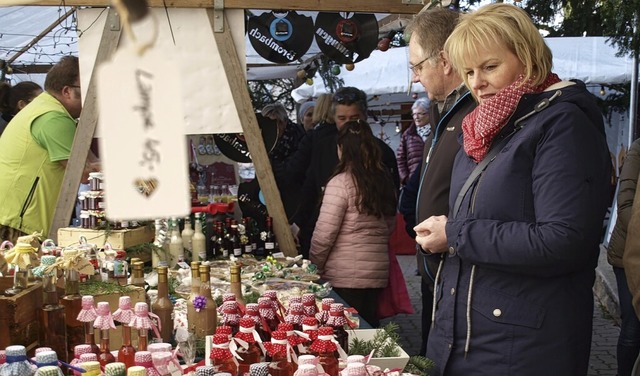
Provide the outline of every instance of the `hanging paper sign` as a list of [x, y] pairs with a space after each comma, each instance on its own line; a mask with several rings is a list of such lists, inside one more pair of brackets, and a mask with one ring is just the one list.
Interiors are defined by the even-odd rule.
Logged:
[[316, 41], [321, 51], [331, 59], [340, 64], [356, 63], [370, 56], [371, 52], [377, 47], [378, 39], [378, 24], [374, 14], [361, 14], [350, 12], [333, 13], [331, 12], [319, 12], [316, 18], [315, 27], [315, 35]]
[[311, 17], [300, 15], [296, 11], [280, 12], [273, 11], [264, 13], [259, 16], [251, 16], [248, 20], [247, 27], [249, 39], [253, 47], [260, 56], [272, 62], [284, 64], [294, 62], [307, 52], [313, 40], [313, 21]]
[[116, 53], [113, 60], [100, 66], [98, 72], [98, 100], [102, 166], [104, 175], [106, 214], [109, 219], [149, 219], [187, 215], [190, 211], [189, 180], [187, 174], [187, 156], [184, 118], [181, 98], [180, 67], [167, 58], [172, 52], [152, 50], [141, 56], [131, 48], [125, 48]]
[[[239, 133], [229, 133], [225, 134], [215, 134], [214, 138], [216, 145], [223, 155], [234, 161], [244, 163], [248, 163], [252, 162], [251, 155], [243, 134]], [[256, 113], [258, 124], [261, 129], [262, 136], [267, 152], [273, 149], [278, 139], [278, 130], [276, 121], [265, 117], [258, 113]]]

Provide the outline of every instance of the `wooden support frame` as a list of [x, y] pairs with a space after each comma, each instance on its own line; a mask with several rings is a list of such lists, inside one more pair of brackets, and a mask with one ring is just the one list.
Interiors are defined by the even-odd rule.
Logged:
[[[417, 1], [413, 0], [353, 0], [349, 1], [339, 0], [224, 0], [224, 8], [229, 9], [276, 9], [322, 11], [366, 12], [371, 13], [394, 13], [415, 14], [419, 12], [425, 4], [429, 4], [430, 0]], [[147, 0], [148, 4], [152, 7], [213, 8], [216, 0]], [[68, 6], [84, 6], [103, 7], [110, 6], [110, 0], [65, 0], [64, 4]], [[38, 0], [33, 4], [24, 5], [39, 5], [60, 6], [60, 0]]]
[[57, 233], [59, 228], [68, 226], [76, 200], [78, 191], [88, 154], [98, 121], [97, 100], [97, 80], [96, 67], [104, 61], [110, 58], [117, 48], [122, 31], [120, 26], [119, 17], [114, 8], [110, 8], [108, 13], [90, 81], [87, 91], [69, 159], [60, 191], [51, 227], [47, 236], [57, 242]]

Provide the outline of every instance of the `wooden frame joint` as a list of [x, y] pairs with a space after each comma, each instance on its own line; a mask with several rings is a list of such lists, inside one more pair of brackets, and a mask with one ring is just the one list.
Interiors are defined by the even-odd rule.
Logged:
[[215, 32], [219, 33], [224, 32], [224, 0], [214, 0], [214, 32]]

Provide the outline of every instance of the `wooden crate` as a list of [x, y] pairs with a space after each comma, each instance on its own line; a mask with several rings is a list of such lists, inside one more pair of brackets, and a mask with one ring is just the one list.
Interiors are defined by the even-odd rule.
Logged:
[[[29, 352], [33, 351], [38, 345], [40, 326], [40, 317], [43, 298], [42, 283], [36, 283], [14, 296], [0, 296], [0, 348], [3, 349], [10, 345], [24, 345]], [[0, 280], [0, 291], [4, 292], [5, 289], [12, 287], [13, 283], [13, 278], [9, 277], [2, 277]]]
[[62, 228], [58, 229], [58, 245], [62, 247], [73, 245], [77, 245], [81, 236], [85, 237], [89, 243], [96, 244], [99, 248], [103, 248], [105, 243], [109, 242], [114, 249], [124, 249], [141, 244], [154, 241], [155, 230], [147, 225], [133, 229], [111, 230], [107, 236], [105, 230], [95, 230], [72, 227]]
[[[128, 286], [130, 291], [123, 293], [102, 294], [94, 295], [94, 299], [97, 305], [98, 302], [109, 302], [110, 308], [112, 313], [118, 309], [119, 302], [119, 298], [126, 295], [130, 296], [132, 304], [132, 310], [137, 302], [145, 302], [146, 298], [146, 292], [143, 288], [132, 286]], [[116, 329], [111, 329], [109, 333], [110, 343], [110, 350], [118, 350], [122, 345], [122, 326], [115, 319]], [[137, 338], [138, 340], [137, 330], [132, 329], [132, 342], [134, 347], [137, 347]], [[95, 330], [95, 339], [97, 344], [100, 344], [99, 330]]]

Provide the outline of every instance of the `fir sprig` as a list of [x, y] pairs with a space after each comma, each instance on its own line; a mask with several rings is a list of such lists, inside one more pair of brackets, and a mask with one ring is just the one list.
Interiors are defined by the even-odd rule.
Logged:
[[363, 340], [356, 338], [352, 339], [349, 345], [349, 355], [369, 355], [375, 348], [374, 357], [396, 357], [400, 356], [400, 350], [398, 345], [399, 337], [398, 331], [399, 327], [396, 323], [390, 322], [380, 330], [379, 329], [371, 340]]
[[436, 365], [433, 361], [425, 357], [421, 356], [412, 356], [405, 367], [403, 372], [421, 376], [428, 376], [430, 370]]

